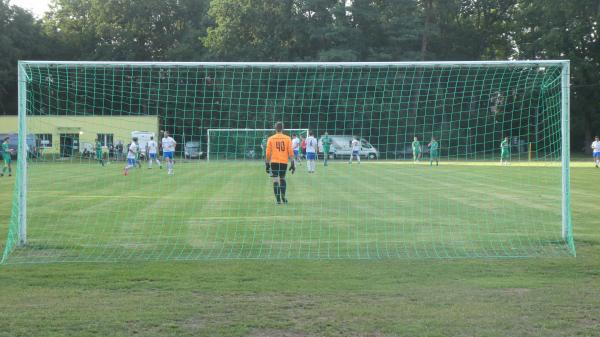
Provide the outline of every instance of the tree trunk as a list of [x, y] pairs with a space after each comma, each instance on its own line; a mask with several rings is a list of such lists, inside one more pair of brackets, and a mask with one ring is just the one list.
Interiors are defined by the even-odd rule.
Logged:
[[584, 138], [585, 136], [584, 145], [584, 151], [587, 155], [591, 154], [592, 148], [591, 150], [592, 134], [591, 123], [592, 121], [591, 114], [590, 110], [586, 110], [586, 111], [584, 115]]
[[425, 17], [424, 26], [421, 43], [421, 61], [424, 61], [426, 58], [428, 48], [430, 31], [431, 29], [431, 24], [433, 20], [432, 8], [433, 6], [433, 0], [423, 0], [424, 11]]

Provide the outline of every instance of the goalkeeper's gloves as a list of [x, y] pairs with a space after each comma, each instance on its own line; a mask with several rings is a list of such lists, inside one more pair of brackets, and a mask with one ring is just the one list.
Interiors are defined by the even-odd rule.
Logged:
[[266, 172], [268, 174], [272, 173], [270, 171], [270, 164], [269, 162], [265, 162], [265, 166]]
[[291, 165], [289, 169], [289, 171], [293, 174], [294, 174], [296, 169], [295, 165], [295, 161], [291, 161]]

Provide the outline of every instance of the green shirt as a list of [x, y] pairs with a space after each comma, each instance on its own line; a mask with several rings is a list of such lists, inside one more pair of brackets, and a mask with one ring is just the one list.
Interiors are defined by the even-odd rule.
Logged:
[[421, 145], [419, 141], [413, 141], [412, 144], [412, 150], [415, 152], [419, 152], [421, 149]]
[[323, 152], [327, 153], [329, 152], [331, 143], [331, 139], [327, 136], [325, 137], [323, 137], [322, 140]]
[[502, 152], [508, 152], [510, 148], [510, 145], [508, 140], [503, 140], [501, 143], [501, 148]]
[[432, 141], [430, 144], [430, 148], [431, 152], [437, 152], [439, 148], [439, 145], [437, 141]]
[[101, 142], [97, 141], [96, 140], [95, 146], [96, 152], [102, 152], [102, 146]]
[[4, 157], [10, 157], [9, 145], [8, 142], [3, 142], [2, 145], [2, 153]]
[[267, 145], [267, 138], [263, 138], [261, 142], [261, 146], [263, 151], [266, 151]]

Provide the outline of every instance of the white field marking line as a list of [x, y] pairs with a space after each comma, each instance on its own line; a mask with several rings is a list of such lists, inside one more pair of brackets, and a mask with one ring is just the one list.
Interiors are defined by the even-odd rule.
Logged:
[[[40, 190], [36, 191], [29, 191], [29, 193], [41, 193], [47, 195], [47, 194], [60, 195], [67, 198], [107, 198], [126, 199], [130, 198], [139, 199], [158, 199], [165, 200], [163, 199], [176, 200], [196, 200], [198, 201], [209, 200], [205, 198], [179, 197], [159, 196], [153, 196], [131, 195], [76, 195], [66, 195], [61, 191], [55, 191]], [[218, 199], [216, 200], [221, 202], [225, 201], [232, 201], [235, 199]], [[211, 200], [215, 199], [210, 199]]]
[[[440, 161], [440, 166], [474, 166], [501, 167], [508, 169], [511, 167], [561, 167], [561, 162], [512, 162], [510, 166], [501, 166], [499, 162], [472, 162], [450, 161]], [[379, 165], [395, 165], [418, 166], [429, 166], [429, 162], [423, 162], [415, 163], [411, 161], [364, 161], [360, 163]], [[571, 162], [569, 167], [592, 167], [593, 163], [583, 162]]]
[[293, 216], [271, 215], [267, 215], [263, 216], [210, 216], [199, 218], [196, 217], [188, 219], [187, 222], [191, 222], [211, 220], [234, 220], [238, 219], [249, 220], [256, 219], [254, 220], [273, 219], [275, 218], [280, 219], [294, 219], [297, 217]]

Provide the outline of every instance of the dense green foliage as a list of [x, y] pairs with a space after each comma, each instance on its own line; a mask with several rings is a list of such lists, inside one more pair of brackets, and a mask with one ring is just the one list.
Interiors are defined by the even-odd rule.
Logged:
[[208, 128], [231, 128], [270, 129], [275, 121], [282, 121], [290, 128], [309, 128], [321, 134], [325, 131], [364, 137], [374, 144], [384, 159], [398, 159], [397, 153], [416, 135], [425, 140], [435, 136], [442, 141], [442, 153], [452, 158], [491, 159], [497, 154], [497, 141], [508, 135], [533, 144], [538, 159], [555, 159], [560, 151], [556, 136], [560, 119], [560, 66], [489, 67], [485, 66], [460, 67], [452, 66], [424, 67], [406, 66], [281, 66], [272, 67], [240, 65], [226, 67], [210, 65], [185, 65], [174, 67], [73, 65], [51, 66], [27, 64], [29, 115], [91, 115], [96, 116], [159, 115], [162, 129], [171, 131], [178, 141], [204, 139]]
[[600, 127], [600, 113], [594, 94], [600, 87], [600, 48], [598, 26], [600, 7], [597, 0], [570, 1], [500, 0], [356, 0], [351, 2], [337, 0], [54, 0], [51, 10], [39, 20], [4, 0], [0, 0], [0, 40], [3, 51], [0, 55], [0, 114], [16, 114], [16, 61], [21, 59], [109, 60], [254, 61], [363, 61], [449, 60], [570, 59], [572, 63], [572, 145], [579, 151]]

